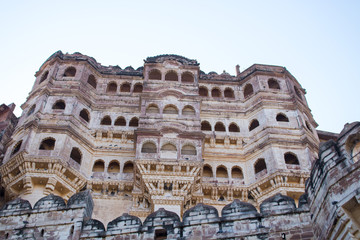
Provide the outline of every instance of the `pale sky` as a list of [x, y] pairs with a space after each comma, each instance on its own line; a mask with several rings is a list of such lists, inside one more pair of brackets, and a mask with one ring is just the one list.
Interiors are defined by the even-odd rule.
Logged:
[[360, 1], [275, 1], [183, 1], [11, 1], [0, 0], [0, 67], [2, 74], [0, 80], [0, 103], [9, 104], [13, 102], [17, 105], [15, 113], [19, 117], [21, 113], [20, 105], [25, 102], [35, 80], [34, 74], [48, 57], [58, 50], [71, 53], [76, 52], [91, 56], [104, 65], [118, 65], [123, 68], [130, 65], [136, 68], [143, 65], [143, 58], [161, 54], [176, 54], [197, 60], [204, 72], [216, 71], [220, 73], [224, 70], [234, 75], [236, 63], [241, 66], [241, 71], [256, 63], [284, 66], [293, 74], [307, 92], [306, 97], [315, 119], [319, 125], [318, 129], [327, 131], [340, 132], [345, 123], [360, 120], [359, 100], [360, 76]]

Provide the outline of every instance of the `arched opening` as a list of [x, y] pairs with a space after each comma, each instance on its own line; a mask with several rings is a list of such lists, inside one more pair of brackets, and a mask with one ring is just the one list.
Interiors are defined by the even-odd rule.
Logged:
[[233, 89], [229, 88], [226, 88], [224, 92], [225, 99], [226, 98], [231, 98], [231, 99], [235, 98]]
[[199, 94], [200, 96], [207, 97], [208, 95], [208, 89], [205, 87], [201, 86], [200, 88], [199, 86]]
[[43, 75], [42, 75], [39, 83], [41, 83], [47, 79], [49, 72], [47, 71], [45, 71]]
[[56, 140], [53, 138], [47, 138], [43, 140], [42, 141], [39, 147], [40, 150], [54, 150]]
[[229, 132], [240, 132], [240, 131], [239, 127], [234, 123], [231, 123], [229, 126]]
[[161, 73], [158, 69], [154, 69], [150, 71], [149, 74], [149, 79], [152, 80], [161, 80]]
[[111, 173], [119, 173], [120, 171], [120, 165], [118, 161], [116, 160], [112, 160], [109, 165], [108, 168], [108, 172]]
[[255, 164], [254, 166], [255, 174], [257, 174], [267, 169], [267, 168], [266, 164], [265, 159], [261, 158], [262, 159], [258, 159]]
[[228, 174], [227, 169], [223, 166], [219, 166], [218, 168], [217, 166], [216, 173], [216, 177], [221, 178], [228, 178]]
[[35, 104], [33, 105], [32, 105], [27, 114], [27, 116], [31, 115], [35, 110], [36, 106]]
[[295, 154], [288, 152], [290, 153], [285, 153], [284, 156], [285, 162], [286, 164], [299, 165], [299, 162], [297, 156]]
[[268, 80], [268, 87], [271, 89], [275, 89], [279, 90], [280, 89], [280, 85], [279, 85], [278, 81], [272, 78]]
[[111, 120], [110, 116], [105, 116], [101, 121], [100, 125], [111, 125], [112, 120]]
[[140, 83], [136, 83], [138, 84], [135, 84], [133, 92], [136, 93], [142, 93], [143, 89], [143, 85]]
[[166, 143], [168, 144], [164, 144], [161, 148], [161, 151], [167, 151], [176, 152], [177, 150], [176, 146], [170, 143]]
[[125, 83], [123, 84], [122, 84], [120, 88], [120, 92], [130, 92], [131, 86], [129, 83]]
[[276, 120], [279, 122], [289, 122], [289, 121], [288, 117], [284, 114], [283, 113], [279, 113], [278, 115], [277, 113]]
[[352, 158], [354, 163], [355, 163], [360, 160], [360, 141], [359, 141], [355, 143], [351, 151], [351, 156]]
[[307, 122], [309, 121], [305, 121], [305, 124], [308, 130], [311, 131], [312, 131], [312, 130], [309, 123]]
[[68, 67], [65, 71], [63, 76], [66, 77], [74, 77], [76, 73], [76, 71], [75, 67]]
[[116, 126], [126, 126], [126, 121], [124, 117], [121, 116], [117, 118], [114, 124]]
[[242, 179], [244, 178], [243, 175], [242, 171], [240, 167], [233, 167], [231, 173], [232, 178], [235, 179]]
[[154, 233], [154, 240], [163, 240], [167, 239], [167, 230], [165, 229], [156, 229]]
[[132, 127], [138, 127], [139, 123], [137, 122], [139, 121], [137, 117], [133, 117], [130, 121], [129, 126]]
[[259, 123], [257, 119], [256, 119], [252, 120], [252, 121], [249, 127], [249, 131], [251, 131], [258, 127], [259, 125]]
[[159, 113], [159, 109], [157, 105], [155, 104], [151, 104], [147, 107], [146, 112], [147, 113], [154, 114]]
[[132, 162], [129, 162], [125, 163], [123, 170], [123, 173], [133, 173], [134, 169], [134, 166]]
[[79, 164], [81, 164], [82, 157], [82, 153], [81, 152], [78, 148], [74, 147], [73, 146], [70, 156], [70, 158]]
[[80, 113], [79, 115], [81, 118], [87, 122], [89, 122], [90, 118], [89, 116], [89, 112], [85, 109], [83, 109]]
[[13, 148], [11, 155], [13, 155], [17, 153], [20, 149], [22, 144], [22, 140], [20, 140], [20, 142], [19, 140]]
[[181, 150], [181, 154], [184, 155], [196, 155], [197, 153], [196, 148], [194, 146], [187, 144], [188, 145], [184, 145]]
[[65, 109], [66, 105], [64, 101], [63, 100], [59, 100], [57, 101], [53, 104], [52, 109], [63, 110]]
[[215, 88], [213, 88], [211, 92], [212, 97], [217, 97], [217, 98], [221, 97], [221, 93], [219, 89]]
[[194, 116], [195, 114], [195, 110], [192, 106], [188, 105], [184, 107], [182, 111], [182, 115], [189, 116]]
[[95, 77], [93, 76], [95, 75], [90, 74], [92, 75], [89, 75], [87, 82], [87, 83], [95, 89], [96, 89], [97, 85], [97, 82]]
[[225, 132], [226, 130], [224, 124], [221, 122], [217, 122], [215, 126], [215, 131]]
[[93, 166], [93, 167], [92, 171], [95, 172], [104, 172], [105, 166], [105, 165], [104, 161], [99, 159], [100, 160], [96, 160]]
[[177, 110], [176, 106], [172, 105], [166, 105], [163, 111], [163, 114], [178, 114], [178, 110]]
[[155, 153], [157, 152], [157, 148], [155, 144], [152, 142], [147, 142], [143, 144], [142, 147], [141, 152], [144, 153]]
[[182, 82], [187, 83], [192, 83], [194, 82], [194, 78], [193, 74], [190, 73], [190, 72], [186, 72], [182, 74], [181, 78]]
[[294, 85], [294, 90], [297, 96], [298, 96], [301, 100], [302, 96], [299, 89], [295, 86]]
[[168, 71], [165, 76], [165, 80], [168, 81], [178, 81], [178, 76], [176, 72], [174, 71]]
[[113, 82], [112, 82], [107, 85], [107, 89], [106, 92], [109, 93], [116, 93], [117, 89], [117, 84]]
[[247, 84], [244, 89], [244, 97], [247, 98], [253, 94], [253, 86], [251, 84]]
[[212, 130], [211, 127], [210, 123], [207, 121], [202, 121], [201, 124], [201, 130], [204, 131], [211, 131]]
[[203, 176], [206, 177], [213, 177], [213, 172], [211, 166], [207, 165], [206, 164], [203, 168]]

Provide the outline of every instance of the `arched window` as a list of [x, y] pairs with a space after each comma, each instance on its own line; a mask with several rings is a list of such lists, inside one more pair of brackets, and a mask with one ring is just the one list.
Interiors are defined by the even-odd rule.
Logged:
[[237, 124], [233, 123], [232, 122], [229, 126], [229, 132], [240, 132], [240, 130]]
[[71, 160], [72, 159], [79, 164], [81, 164], [82, 157], [82, 153], [81, 152], [78, 148], [74, 147], [73, 146], [70, 156]]
[[164, 144], [161, 148], [161, 151], [169, 151], [176, 152], [177, 150], [176, 146], [170, 143], [166, 143], [168, 144]]
[[133, 92], [136, 93], [142, 93], [143, 89], [143, 85], [140, 83], [136, 83], [138, 84], [135, 84]]
[[165, 80], [168, 81], [178, 81], [178, 76], [176, 72], [171, 70], [172, 71], [168, 71], [165, 76]]
[[163, 114], [178, 114], [178, 110], [177, 110], [176, 106], [172, 105], [166, 105], [163, 111]]
[[181, 81], [185, 83], [192, 83], [194, 82], [194, 78], [193, 74], [189, 73], [191, 72], [186, 72], [184, 73], [183, 73], [181, 77]]
[[181, 154], [184, 155], [196, 155], [197, 153], [196, 148], [194, 146], [187, 144], [188, 145], [184, 145], [181, 150]]
[[42, 75], [39, 83], [41, 83], [47, 79], [48, 77], [49, 71], [45, 71], [43, 75]]
[[298, 96], [301, 100], [302, 96], [299, 89], [295, 86], [294, 85], [294, 90], [297, 96]]
[[216, 170], [216, 177], [223, 178], [228, 178], [228, 174], [227, 170], [224, 166], [220, 165], [222, 166], [218, 166]]
[[52, 109], [64, 110], [66, 106], [65, 102], [63, 100], [59, 100], [57, 101], [53, 104]]
[[120, 171], [120, 165], [118, 161], [116, 160], [112, 160], [109, 165], [108, 168], [108, 172], [111, 173], [119, 173]]
[[279, 122], [289, 122], [289, 121], [288, 117], [284, 114], [283, 113], [279, 113], [278, 115], [277, 113], [276, 120]]
[[224, 94], [225, 98], [229, 98], [233, 99], [235, 96], [234, 97], [234, 93], [233, 89], [229, 88], [226, 88], [224, 92]]
[[141, 152], [144, 153], [155, 153], [157, 152], [157, 148], [155, 144], [152, 142], [147, 142], [143, 144], [142, 147]]
[[279, 85], [278, 81], [272, 78], [268, 80], [268, 87], [271, 89], [275, 89], [279, 90], [280, 89], [280, 85]]
[[201, 124], [201, 130], [204, 131], [211, 131], [212, 130], [211, 127], [210, 123], [207, 121], [202, 121]]
[[252, 120], [252, 121], [249, 127], [249, 131], [251, 131], [258, 127], [259, 125], [259, 123], [257, 119], [256, 119]]
[[312, 131], [312, 130], [308, 121], [305, 121], [306, 128], [310, 131]]
[[215, 131], [225, 132], [226, 130], [224, 124], [221, 122], [217, 122], [215, 126]]
[[117, 118], [114, 124], [116, 126], [126, 126], [126, 121], [124, 117], [121, 116]]
[[137, 122], [139, 121], [137, 117], [133, 117], [130, 121], [129, 126], [132, 127], [138, 127], [139, 123]]
[[120, 88], [120, 92], [130, 92], [131, 87], [129, 83], [125, 83], [123, 84], [122, 84]]
[[112, 82], [107, 85], [107, 89], [106, 92], [109, 93], [116, 93], [117, 89], [117, 84], [114, 82]]
[[284, 156], [285, 162], [286, 164], [299, 165], [299, 162], [297, 156], [295, 154], [288, 152], [289, 153], [285, 153]]
[[234, 166], [236, 167], [233, 167], [231, 171], [231, 175], [233, 179], [243, 179], [244, 177], [243, 178], [243, 173], [240, 167]]
[[105, 166], [105, 165], [104, 161], [99, 159], [100, 160], [96, 160], [93, 166], [93, 167], [92, 171], [95, 172], [104, 172]]
[[195, 110], [192, 106], [188, 105], [184, 107], [182, 111], [182, 115], [190, 116], [194, 116], [195, 114]]
[[221, 97], [221, 93], [219, 89], [215, 88], [213, 88], [211, 92], [212, 97], [218, 97], [216, 98]]
[[253, 94], [253, 86], [251, 84], [247, 84], [244, 89], [244, 97], [247, 98], [251, 95]]
[[76, 73], [76, 69], [73, 67], [68, 67], [65, 71], [63, 76], [66, 77], [74, 77]]
[[213, 177], [213, 172], [211, 166], [207, 165], [206, 164], [203, 168], [203, 176], [206, 177]]
[[353, 160], [354, 164], [355, 163], [360, 160], [360, 141], [356, 142], [355, 141], [354, 145], [351, 150], [351, 156]]
[[147, 107], [146, 112], [147, 113], [159, 113], [159, 109], [157, 105], [155, 104], [151, 104]]
[[255, 164], [254, 166], [255, 174], [257, 174], [263, 171], [264, 170], [268, 169], [267, 168], [266, 164], [265, 159], [261, 158], [262, 159], [258, 159]]
[[96, 89], [97, 85], [97, 82], [95, 77], [93, 76], [95, 75], [90, 74], [92, 75], [89, 75], [87, 82], [87, 83], [95, 89]]
[[111, 125], [112, 120], [111, 120], [110, 116], [105, 116], [101, 121], [100, 125]]
[[20, 140], [20, 142], [19, 140], [13, 148], [11, 155], [13, 155], [17, 153], [20, 149], [22, 144], [22, 140]]
[[125, 163], [123, 170], [123, 173], [133, 173], [134, 169], [134, 166], [132, 162], [129, 162]]
[[199, 86], [199, 94], [200, 96], [207, 97], [208, 95], [208, 89], [205, 87], [201, 86], [200, 88]]
[[27, 116], [31, 115], [35, 110], [36, 106], [35, 104], [33, 105], [32, 106], [29, 110], [27, 114]]
[[150, 71], [149, 74], [149, 79], [152, 80], [161, 80], [161, 73], [158, 69], [154, 69]]
[[45, 138], [47, 139], [43, 139], [39, 147], [40, 150], [54, 150], [56, 140], [53, 138]]
[[80, 113], [79, 115], [81, 118], [87, 122], [89, 122], [90, 118], [89, 116], [89, 112], [85, 109], [83, 109]]

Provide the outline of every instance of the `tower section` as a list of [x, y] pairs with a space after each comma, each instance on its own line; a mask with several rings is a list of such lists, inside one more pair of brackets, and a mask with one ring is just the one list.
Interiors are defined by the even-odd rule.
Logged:
[[131, 212], [135, 213], [141, 211], [141, 204], [151, 204], [151, 211], [155, 211], [160, 208], [165, 208], [181, 215], [186, 204], [201, 195], [202, 148], [204, 135], [201, 131], [200, 110], [200, 100], [198, 96], [198, 87], [199, 65], [196, 61], [175, 55], [163, 55], [154, 57], [146, 58], [144, 68], [144, 87], [140, 102], [141, 108], [139, 126], [135, 132], [136, 146], [136, 161], [135, 184], [133, 192], [134, 204]]

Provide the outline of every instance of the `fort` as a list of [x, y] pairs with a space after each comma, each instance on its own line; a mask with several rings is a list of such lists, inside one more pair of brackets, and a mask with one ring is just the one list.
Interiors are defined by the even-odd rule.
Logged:
[[341, 134], [315, 130], [317, 126], [305, 97], [306, 92], [285, 67], [255, 64], [243, 71], [237, 65], [235, 77], [227, 73], [203, 72], [196, 60], [176, 55], [162, 55], [146, 58], [140, 68], [101, 65], [93, 58], [79, 53], [65, 54], [60, 51], [50, 56], [37, 71], [34, 85], [25, 103], [21, 106], [23, 113], [18, 119], [13, 115], [14, 105], [2, 105], [0, 111], [0, 159], [1, 188], [0, 238], [9, 239], [271, 239], [360, 239], [360, 162], [360, 122], [346, 124]]

